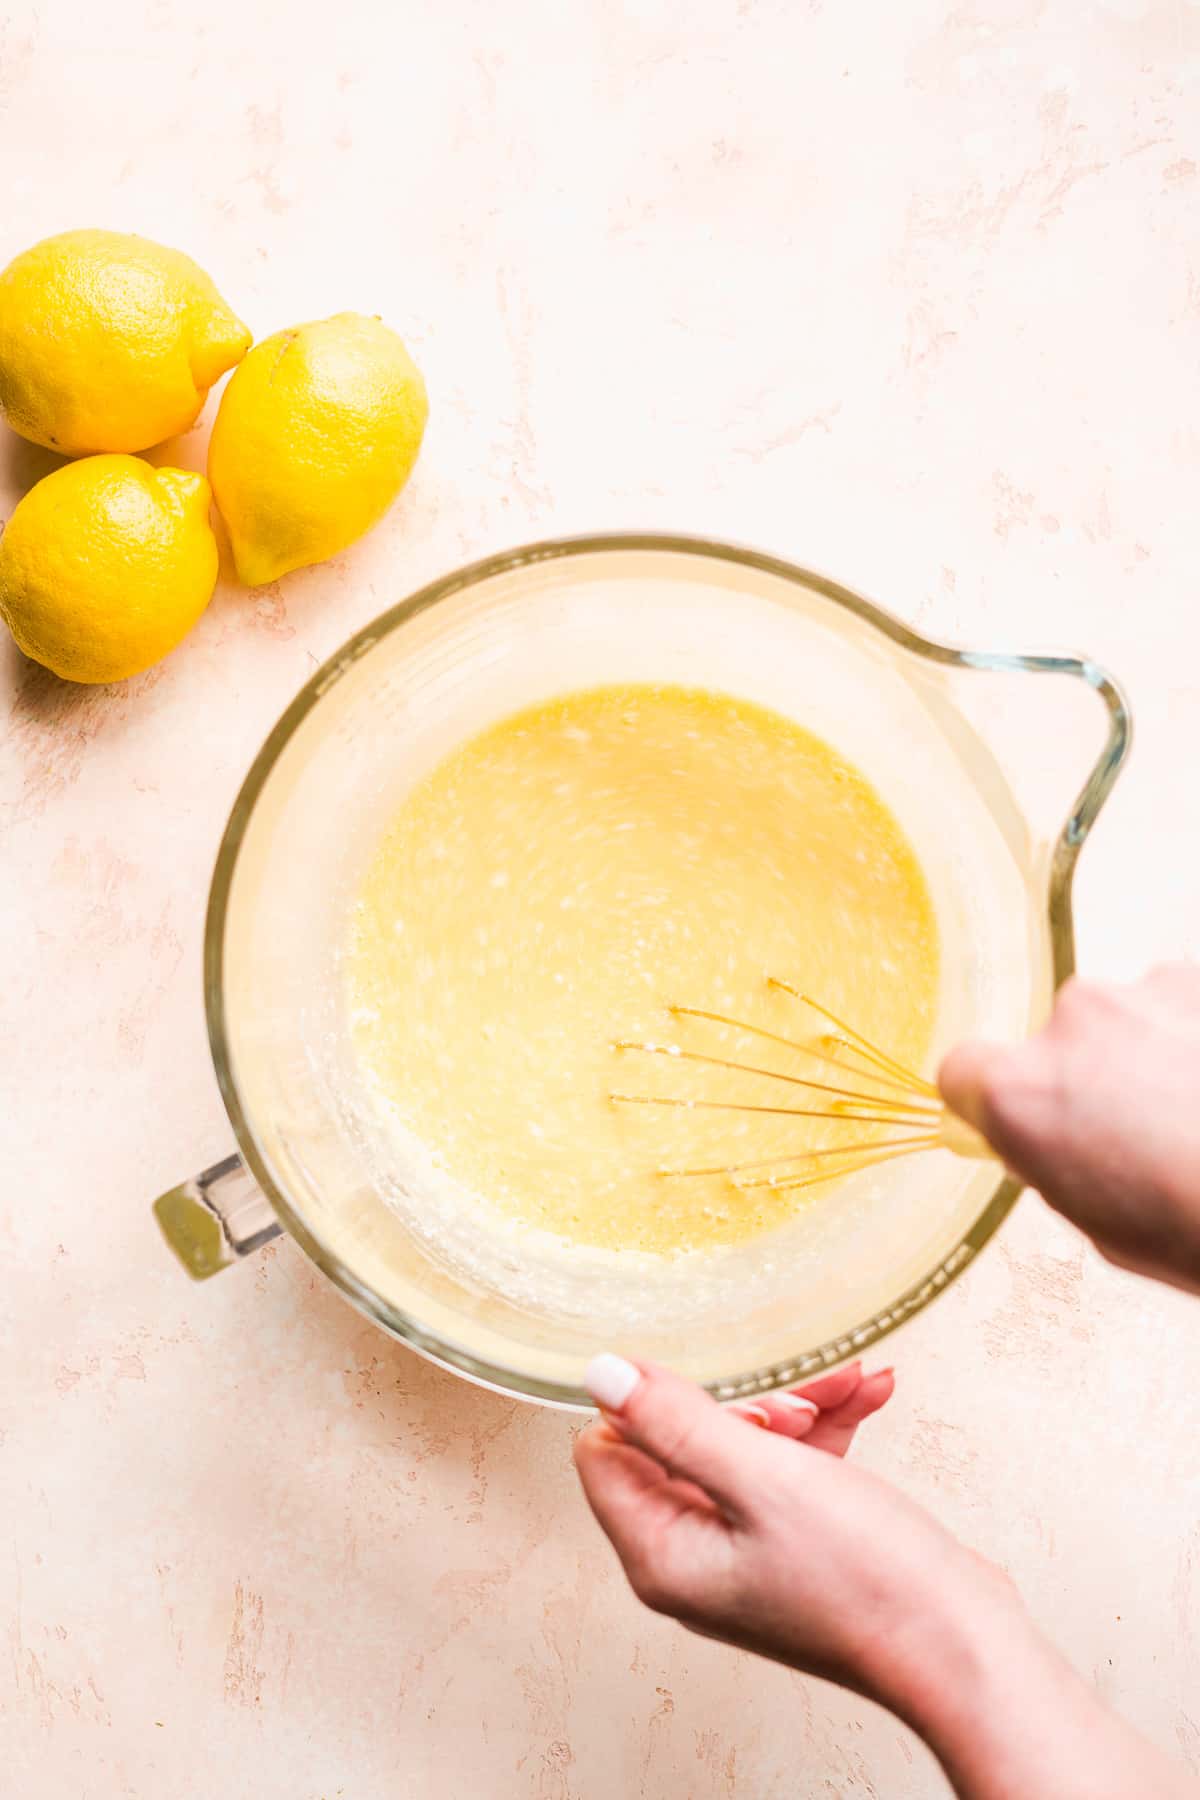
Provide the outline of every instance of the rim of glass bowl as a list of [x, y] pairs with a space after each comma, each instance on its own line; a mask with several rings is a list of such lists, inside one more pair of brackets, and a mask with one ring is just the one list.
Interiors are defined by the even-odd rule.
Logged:
[[[207, 909], [204, 954], [204, 990], [209, 1040], [218, 1083], [242, 1155], [285, 1228], [311, 1259], [364, 1314], [434, 1362], [494, 1390], [568, 1408], [590, 1408], [584, 1389], [541, 1379], [479, 1358], [461, 1346], [438, 1336], [364, 1286], [297, 1213], [255, 1134], [232, 1072], [223, 999], [224, 935], [232, 880], [248, 823], [259, 795], [292, 734], [332, 686], [375, 644], [439, 601], [502, 573], [550, 560], [612, 552], [668, 552], [750, 567], [817, 593], [918, 657], [952, 668], [1074, 676], [1092, 688], [1108, 708], [1108, 737], [1058, 836], [1052, 855], [1047, 912], [1055, 989], [1074, 971], [1072, 885], [1077, 856], [1127, 757], [1131, 739], [1130, 708], [1117, 682], [1090, 659], [1070, 656], [970, 651], [931, 641], [862, 596], [827, 577], [769, 554], [729, 543], [685, 535], [650, 533], [608, 533], [546, 540], [486, 557], [437, 580], [390, 608], [351, 637], [305, 684], [268, 734], [237, 795], [217, 854]], [[1006, 1218], [1023, 1188], [1021, 1183], [1005, 1174], [971, 1227], [943, 1260], [889, 1305], [846, 1333], [770, 1366], [736, 1373], [706, 1384], [720, 1400], [765, 1392], [803, 1380], [871, 1347], [917, 1313], [961, 1274]]]

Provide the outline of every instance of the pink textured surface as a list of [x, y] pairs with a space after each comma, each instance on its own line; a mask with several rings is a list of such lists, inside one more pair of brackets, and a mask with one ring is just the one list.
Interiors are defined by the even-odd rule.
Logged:
[[[1081, 958], [1107, 975], [1198, 946], [1194, 792], [1197, 427], [1200, 9], [1181, 0], [976, 0], [883, 7], [657, 0], [634, 7], [428, 0], [393, 10], [354, 0], [330, 9], [115, 0], [100, 15], [12, 0], [0, 25], [1, 261], [41, 234], [93, 222], [157, 236], [197, 256], [258, 334], [345, 307], [379, 312], [408, 337], [433, 396], [431, 431], [412, 486], [377, 534], [342, 559], [253, 595], [225, 585], [190, 642], [163, 667], [117, 691], [69, 691], [0, 649], [9, 707], [3, 766], [4, 1075], [0, 1557], [9, 1653], [0, 1670], [6, 1786], [45, 1800], [479, 1796], [563, 1800], [938, 1796], [945, 1788], [921, 1746], [866, 1704], [687, 1637], [628, 1598], [572, 1484], [569, 1421], [480, 1394], [418, 1362], [359, 1321], [288, 1246], [200, 1290], [163, 1253], [146, 1210], [152, 1194], [229, 1146], [204, 1039], [198, 976], [207, 874], [230, 800], [267, 726], [318, 661], [382, 606], [463, 559], [549, 531], [632, 525], [709, 530], [829, 568], [934, 633], [979, 642], [1084, 645], [1127, 678], [1139, 711], [1140, 749], [1080, 873]], [[1031, 1200], [961, 1286], [895, 1341], [900, 1393], [861, 1453], [1009, 1567], [1047, 1627], [1112, 1702], [1200, 1771], [1200, 1544], [1195, 1515], [1200, 1309], [1115, 1275]], [[53, 457], [0, 437], [2, 511]], [[163, 457], [203, 466], [204, 424]]]

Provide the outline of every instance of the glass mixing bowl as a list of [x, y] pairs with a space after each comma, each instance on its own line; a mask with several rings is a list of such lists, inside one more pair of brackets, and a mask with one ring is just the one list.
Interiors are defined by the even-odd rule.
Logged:
[[788, 1225], [698, 1265], [686, 1258], [605, 1281], [576, 1280], [504, 1248], [466, 1259], [423, 1229], [421, 1170], [389, 1166], [375, 1138], [350, 1042], [340, 966], [348, 913], [365, 861], [404, 792], [464, 739], [520, 707], [576, 687], [643, 681], [712, 687], [774, 707], [819, 734], [861, 768], [901, 821], [923, 865], [938, 917], [943, 956], [937, 1022], [926, 1074], [951, 1043], [969, 1033], [1014, 1039], [1037, 1027], [1074, 962], [1071, 886], [1077, 855], [1128, 751], [1129, 715], [1116, 683], [1087, 659], [961, 651], [930, 642], [840, 584], [764, 554], [702, 540], [628, 534], [548, 542], [489, 558], [434, 583], [369, 624], [308, 682], [270, 733], [239, 793], [217, 858], [206, 924], [205, 1001], [214, 1066], [240, 1152], [159, 1198], [156, 1216], [190, 1273], [203, 1279], [284, 1231], [363, 1312], [403, 1342], [472, 1379], [526, 1398], [585, 1407], [581, 1371], [599, 1348], [668, 1362], [727, 1399], [790, 1384], [867, 1348], [925, 1306], [973, 1259], [1012, 1207], [1020, 1186], [998, 1168], [937, 1152], [862, 1171], [821, 1191]]

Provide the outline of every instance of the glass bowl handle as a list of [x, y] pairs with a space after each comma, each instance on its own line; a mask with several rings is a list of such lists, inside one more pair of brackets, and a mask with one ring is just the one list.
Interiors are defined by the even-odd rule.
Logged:
[[259, 1250], [283, 1231], [271, 1207], [240, 1156], [234, 1153], [161, 1195], [153, 1204], [153, 1212], [169, 1246], [193, 1280], [204, 1280]]

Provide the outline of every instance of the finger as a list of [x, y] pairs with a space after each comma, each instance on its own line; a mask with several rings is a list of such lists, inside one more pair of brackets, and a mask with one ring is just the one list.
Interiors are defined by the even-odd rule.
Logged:
[[894, 1369], [890, 1365], [882, 1369], [872, 1371], [866, 1376], [850, 1403], [852, 1409], [858, 1412], [857, 1422], [861, 1423], [878, 1411], [890, 1400], [895, 1391], [896, 1382]]
[[1072, 1112], [1064, 1081], [1071, 1056], [1070, 1045], [1079, 1035], [1079, 1013], [1092, 1004], [1089, 989], [1064, 990], [1050, 1024], [1039, 1034], [1021, 1044], [1007, 1047], [975, 1043], [962, 1045], [948, 1055], [939, 1073], [939, 1084], [947, 1104], [985, 1137], [1009, 1168], [1043, 1192], [1055, 1204], [1064, 1162], [1072, 1161]]
[[[670, 1497], [676, 1509], [688, 1508], [713, 1510], [713, 1503], [703, 1488], [681, 1477], [673, 1477], [657, 1462], [647, 1456], [647, 1464], [656, 1471], [659, 1485], [671, 1490]], [[602, 1442], [627, 1443], [618, 1418], [602, 1414], [600, 1419], [588, 1428], [576, 1445], [575, 1460], [579, 1469], [581, 1448], [585, 1456], [589, 1454], [592, 1444], [582, 1441], [600, 1433]], [[732, 1409], [760, 1428], [768, 1427], [769, 1419], [761, 1406]]]
[[623, 1563], [628, 1565], [653, 1538], [663, 1516], [660, 1497], [661, 1486], [668, 1480], [660, 1465], [633, 1446], [621, 1442], [615, 1435], [605, 1442], [590, 1431], [583, 1434], [576, 1445], [575, 1462], [584, 1494], [598, 1523], [613, 1544]]
[[[895, 1387], [891, 1368], [864, 1375], [858, 1362], [791, 1393], [765, 1396], [755, 1407], [769, 1415], [769, 1425], [774, 1434], [805, 1441], [811, 1446], [841, 1455], [847, 1451], [858, 1425], [887, 1402]], [[824, 1395], [823, 1405], [814, 1404], [817, 1394]]]
[[696, 1483], [731, 1515], [741, 1515], [743, 1497], [753, 1488], [755, 1470], [771, 1459], [767, 1436], [731, 1411], [725, 1411], [701, 1388], [654, 1364], [635, 1365], [613, 1354], [596, 1356], [585, 1373], [585, 1385], [599, 1405], [618, 1422], [621, 1436], [654, 1458], [671, 1474]]
[[627, 1494], [631, 1504], [636, 1500], [639, 1518], [646, 1524], [659, 1517], [676, 1516], [681, 1509], [712, 1509], [712, 1502], [701, 1488], [680, 1478], [672, 1478], [659, 1462], [626, 1441], [606, 1419], [591, 1425], [577, 1440], [573, 1451], [576, 1468], [589, 1500], [598, 1490], [610, 1491], [615, 1505], [621, 1505], [621, 1491]]
[[957, 1046], [944, 1058], [938, 1076], [938, 1083], [942, 1096], [952, 1111], [987, 1138], [993, 1123], [990, 1099], [1013, 1052], [1005, 1047], [983, 1042], [969, 1042]]
[[764, 1429], [771, 1429], [771, 1417], [765, 1405], [760, 1402], [744, 1402], [730, 1405], [727, 1411]]
[[891, 1398], [895, 1384], [893, 1370], [885, 1369], [866, 1376], [857, 1389], [840, 1407], [822, 1412], [806, 1439], [808, 1445], [836, 1456], [843, 1456], [848, 1452], [858, 1428], [864, 1420], [880, 1409]]
[[576, 1441], [574, 1459], [584, 1493], [599, 1523], [614, 1542], [629, 1540], [649, 1526], [656, 1508], [656, 1493], [669, 1478], [661, 1465], [601, 1422], [588, 1428]]
[[792, 1388], [791, 1392], [814, 1403], [820, 1409], [831, 1408], [840, 1405], [856, 1390], [862, 1379], [861, 1362], [855, 1360], [818, 1379]]
[[756, 1404], [756, 1410], [762, 1414], [766, 1427], [776, 1436], [798, 1441], [809, 1436], [820, 1419], [820, 1408], [811, 1400], [799, 1395], [785, 1392], [766, 1396]]
[[707, 1529], [728, 1530], [726, 1519], [708, 1496], [688, 1482], [671, 1478], [657, 1461], [601, 1424], [584, 1432], [575, 1445], [575, 1462], [584, 1494], [597, 1521], [612, 1544], [635, 1591], [650, 1601], [647, 1585], [653, 1572], [661, 1579], [667, 1560], [665, 1549], [673, 1529], [685, 1518]]

